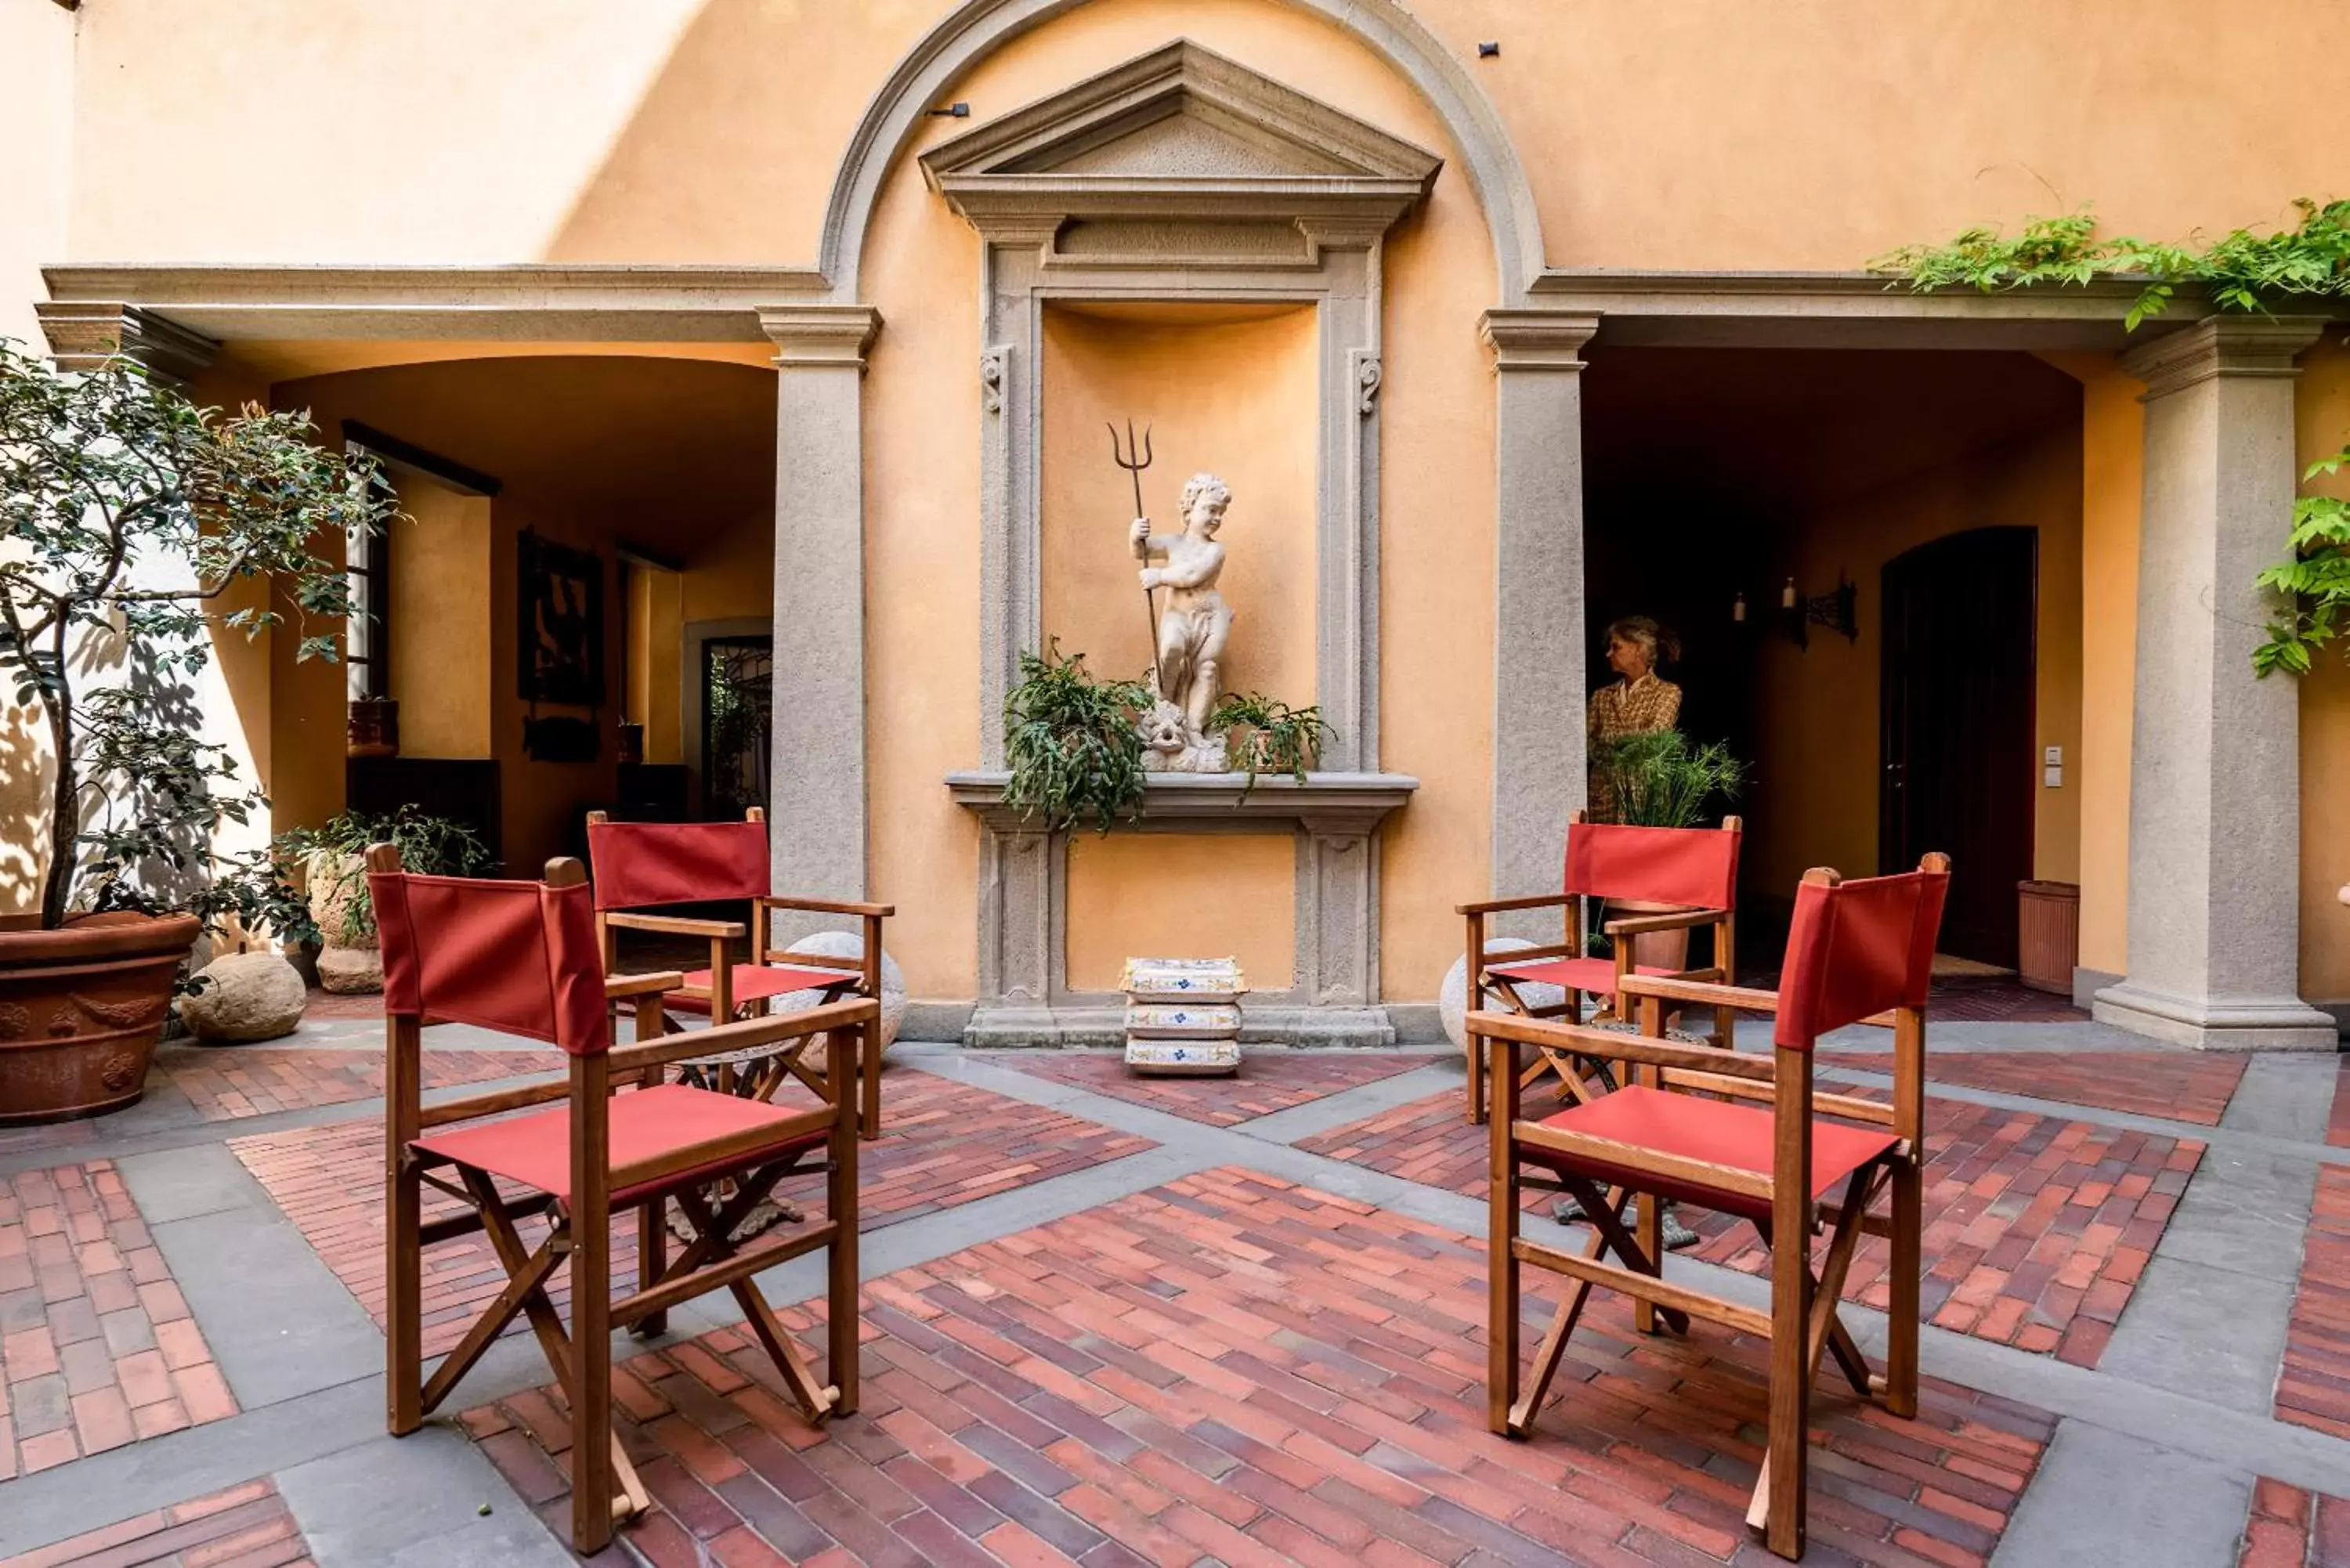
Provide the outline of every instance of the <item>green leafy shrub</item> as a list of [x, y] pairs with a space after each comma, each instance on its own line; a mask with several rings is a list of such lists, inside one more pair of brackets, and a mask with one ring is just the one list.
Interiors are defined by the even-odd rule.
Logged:
[[[316, 828], [295, 829], [275, 836], [272, 846], [278, 879], [300, 908], [300, 919], [276, 928], [291, 942], [332, 940], [345, 947], [361, 942], [375, 933], [371, 899], [365, 878], [364, 851], [374, 843], [388, 842], [400, 850], [403, 869], [420, 874], [473, 876], [487, 868], [490, 856], [478, 836], [465, 826], [403, 805], [388, 815], [344, 811]], [[321, 901], [333, 907], [336, 929], [330, 932], [318, 926], [317, 917]], [[306, 891], [292, 891], [296, 870], [306, 874]]]
[[1048, 829], [1061, 832], [1087, 820], [1106, 835], [1118, 820], [1139, 817], [1146, 785], [1140, 720], [1154, 705], [1153, 691], [1140, 680], [1098, 680], [1086, 669], [1082, 653], [1062, 657], [1055, 641], [1041, 655], [1024, 651], [1020, 658], [1021, 680], [1007, 696], [1005, 706], [1006, 753], [1011, 773], [1003, 802], [1031, 817], [1042, 815]]
[[1628, 825], [1671, 827], [1693, 827], [1704, 820], [1712, 799], [1734, 800], [1747, 780], [1747, 767], [1719, 742], [1694, 748], [1679, 731], [1667, 730], [1627, 736], [1596, 747], [1592, 763], [1616, 805], [1617, 820]]
[[1318, 705], [1298, 709], [1258, 693], [1225, 695], [1209, 716], [1208, 730], [1225, 734], [1231, 763], [1249, 776], [1243, 796], [1261, 774], [1290, 775], [1302, 784], [1318, 759], [1320, 750], [1333, 732], [1320, 715]]

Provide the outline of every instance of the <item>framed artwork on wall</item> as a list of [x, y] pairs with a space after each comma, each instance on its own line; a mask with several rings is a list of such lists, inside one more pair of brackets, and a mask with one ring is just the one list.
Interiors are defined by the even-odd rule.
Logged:
[[598, 708], [605, 699], [604, 645], [604, 566], [598, 555], [556, 544], [525, 531], [518, 535], [517, 668], [518, 695], [524, 701]]

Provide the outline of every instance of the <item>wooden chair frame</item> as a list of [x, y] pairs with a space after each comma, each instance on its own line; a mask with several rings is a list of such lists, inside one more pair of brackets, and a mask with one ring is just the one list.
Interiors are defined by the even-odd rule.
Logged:
[[[778, 963], [857, 974], [858, 993], [878, 1001], [881, 994], [882, 925], [897, 912], [892, 905], [764, 895], [752, 900], [748, 923], [598, 910], [595, 919], [607, 977], [626, 979], [619, 970], [616, 929], [626, 929], [661, 934], [702, 937], [709, 940], [712, 983], [708, 988], [686, 986], [681, 974], [670, 990], [707, 1002], [713, 1024], [733, 1020], [738, 1009], [733, 994], [731, 943], [749, 936], [751, 966]], [[771, 946], [772, 914], [777, 910], [852, 917], [863, 922], [861, 958], [788, 951]], [[879, 1051], [875, 1051], [862, 1063], [858, 1104], [860, 1136], [868, 1142], [879, 1137], [881, 1121]], [[752, 805], [745, 813], [745, 821], [764, 824], [764, 808]], [[792, 1073], [816, 1087], [816, 1080], [795, 1059]], [[586, 819], [591, 826], [609, 824], [608, 813], [594, 811]], [[771, 1084], [761, 1098], [774, 1091]]]
[[[1777, 1045], [1772, 1057], [1676, 1045], [1660, 1038], [1668, 1002], [1774, 1014], [1777, 993], [1681, 978], [1627, 975], [1618, 998], [1638, 1007], [1641, 1034], [1627, 1035], [1492, 1011], [1470, 1014], [1471, 1040], [1531, 1045], [1622, 1063], [1648, 1088], [1755, 1101], [1773, 1108], [1773, 1167], [1768, 1177], [1520, 1119], [1522, 1080], [1508, 1049], [1485, 1052], [1491, 1104], [1489, 1428], [1513, 1438], [1527, 1437], [1594, 1285], [1632, 1296], [1637, 1330], [1653, 1334], [1659, 1320], [1681, 1334], [1693, 1314], [1771, 1342], [1767, 1448], [1746, 1521], [1777, 1556], [1797, 1559], [1804, 1552], [1810, 1385], [1828, 1355], [1857, 1394], [1908, 1419], [1918, 1413], [1925, 1025], [1922, 1009], [1898, 1008], [1862, 1021], [1893, 1033], [1896, 1085], [1891, 1105], [1814, 1090], [1812, 1052]], [[1581, 1155], [1619, 1171], [1650, 1176], [1688, 1189], [1711, 1189], [1769, 1204], [1770, 1221], [1757, 1227], [1771, 1255], [1771, 1305], [1766, 1312], [1663, 1280], [1660, 1194], [1571, 1176], [1553, 1179], [1523, 1173], [1527, 1150]], [[1862, 1233], [1887, 1238], [1891, 1252], [1886, 1370], [1874, 1375], [1836, 1313], [1855, 1247]], [[1898, 1141], [1851, 1174], [1839, 1199], [1816, 1201], [1811, 1195], [1813, 1116], [1822, 1114], [1887, 1128]], [[1568, 1192], [1580, 1201], [1595, 1233], [1579, 1253], [1520, 1237], [1521, 1198], [1527, 1189]], [[1573, 1281], [1534, 1355], [1522, 1376], [1520, 1264], [1530, 1264]], [[1829, 1239], [1818, 1271], [1813, 1271], [1810, 1241], [1825, 1223]], [[1947, 872], [1948, 857], [1931, 855], [1922, 868]], [[1814, 870], [1804, 880], [1835, 884], [1835, 873]], [[1636, 1222], [1624, 1225], [1624, 1208], [1637, 1200]], [[1887, 1193], [1885, 1214], [1868, 1212]]]
[[[1466, 921], [1467, 1012], [1482, 1012], [1489, 995], [1497, 998], [1505, 1011], [1519, 1017], [1581, 1022], [1584, 992], [1569, 987], [1561, 1004], [1533, 1007], [1511, 977], [1492, 972], [1487, 961], [1508, 964], [1584, 956], [1583, 895], [1563, 893], [1463, 903], [1455, 909]], [[1634, 972], [1636, 940], [1642, 935], [1709, 927], [1714, 930], [1713, 963], [1678, 972], [1676, 979], [1729, 983], [1735, 978], [1735, 910], [1695, 909], [1604, 921], [1602, 929], [1611, 939], [1618, 999], [1624, 980]], [[1493, 915], [1562, 907], [1564, 934], [1560, 943], [1488, 951], [1487, 927]], [[1574, 1101], [1587, 1097], [1579, 1054], [1549, 1044], [1535, 1044], [1535, 1058], [1521, 1067], [1521, 1092], [1554, 1072], [1560, 1080], [1562, 1096]], [[1484, 1124], [1488, 1115], [1487, 1076], [1476, 1037], [1471, 1036], [1466, 1089], [1466, 1115], [1471, 1124]], [[1733, 1043], [1734, 1011], [1716, 1006], [1713, 1044], [1727, 1050]], [[1731, 815], [1722, 820], [1722, 831], [1742, 831], [1742, 818]], [[1587, 814], [1580, 808], [1570, 815], [1570, 826], [1586, 824]]]
[[[850, 1090], [879, 1023], [879, 1002], [866, 997], [681, 1033], [665, 1033], [662, 998], [682, 981], [671, 971], [607, 980], [607, 998], [632, 1004], [638, 1043], [570, 1058], [567, 1079], [421, 1106], [420, 1017], [387, 1014], [388, 1428], [397, 1437], [416, 1431], [518, 1314], [525, 1314], [570, 1406], [574, 1424], [572, 1542], [583, 1555], [602, 1550], [618, 1523], [650, 1506], [649, 1495], [610, 1429], [611, 1331], [623, 1325], [646, 1337], [664, 1332], [668, 1308], [716, 1289], [729, 1289], [796, 1404], [811, 1421], [854, 1413], [858, 1400], [857, 1107]], [[608, 1150], [609, 1096], [616, 1088], [655, 1088], [674, 1062], [708, 1052], [775, 1042], [794, 1062], [818, 1037], [850, 1071], [797, 1075], [819, 1095], [820, 1106], [784, 1123], [705, 1141], [631, 1165], [612, 1166]], [[572, 1134], [569, 1203], [540, 1190], [508, 1199], [488, 1173], [415, 1146], [428, 1130], [557, 1101], [568, 1104]], [[427, 1379], [422, 1370], [421, 1249], [477, 1231], [485, 1231], [510, 1281]], [[821, 1248], [827, 1254], [828, 1385], [776, 1319], [753, 1276]], [[818, 1170], [827, 1174], [827, 1219], [793, 1233], [736, 1246], [735, 1225], [782, 1179]], [[637, 1203], [639, 1244], [638, 1289], [616, 1302], [609, 1297], [611, 1193], [675, 1178]], [[570, 1333], [546, 1295], [546, 1280], [567, 1256], [573, 1268]], [[676, 1200], [696, 1234], [675, 1259], [669, 1257], [663, 1206]], [[421, 1195], [427, 1185], [466, 1204], [465, 1210], [423, 1223]], [[736, 1179], [735, 1191], [714, 1210], [701, 1195], [715, 1167]], [[758, 1151], [816, 1132], [826, 1137], [820, 1147], [761, 1161]], [[546, 881], [559, 888], [586, 881], [577, 860], [551, 861]], [[536, 1215], [546, 1218], [549, 1232], [536, 1251], [526, 1247], [515, 1221]], [[366, 855], [369, 871], [400, 871], [398, 850], [380, 844]]]

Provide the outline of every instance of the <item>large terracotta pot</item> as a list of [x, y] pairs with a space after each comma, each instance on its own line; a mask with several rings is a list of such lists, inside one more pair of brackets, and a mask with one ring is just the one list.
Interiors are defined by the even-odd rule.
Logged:
[[0, 1124], [47, 1120], [118, 1109], [139, 1100], [165, 1019], [178, 972], [202, 927], [196, 916], [182, 914], [158, 917], [125, 912], [81, 918], [57, 930], [0, 930]]

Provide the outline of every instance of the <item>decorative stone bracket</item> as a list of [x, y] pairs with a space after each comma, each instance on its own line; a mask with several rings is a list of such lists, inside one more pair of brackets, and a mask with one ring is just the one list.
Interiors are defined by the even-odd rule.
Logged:
[[[1317, 772], [1301, 784], [1291, 778], [1260, 776], [1252, 789], [1241, 774], [1161, 775], [1150, 780], [1141, 819], [1129, 831], [1173, 833], [1292, 833], [1296, 838], [1295, 972], [1288, 989], [1254, 992], [1246, 1005], [1243, 1038], [1311, 1044], [1382, 1046], [1393, 1044], [1396, 1031], [1378, 998], [1378, 829], [1388, 815], [1407, 804], [1419, 781], [1404, 774]], [[1051, 833], [1003, 802], [1007, 772], [952, 773], [945, 781], [956, 803], [977, 815], [983, 829], [980, 874], [978, 1002], [964, 1042], [976, 1046], [1107, 1045], [1122, 1040], [1122, 1005], [1116, 992], [1072, 991], [1065, 970], [1068, 835]]]

